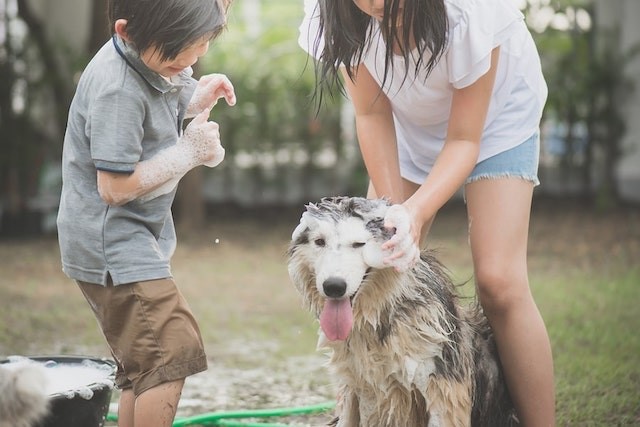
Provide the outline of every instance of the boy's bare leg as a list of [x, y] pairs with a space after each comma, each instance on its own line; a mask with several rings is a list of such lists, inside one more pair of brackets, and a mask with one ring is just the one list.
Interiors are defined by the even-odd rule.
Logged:
[[131, 388], [120, 391], [122, 392], [119, 400], [118, 413], [118, 427], [134, 427], [134, 418], [135, 396]]
[[143, 392], [135, 399], [134, 418], [134, 427], [171, 427], [176, 414], [184, 383], [184, 379], [164, 383]]
[[122, 390], [119, 402], [118, 413], [118, 427], [145, 427], [147, 426], [168, 427], [172, 425], [174, 420], [184, 381], [185, 380], [178, 380], [173, 382], [162, 384], [144, 392], [136, 399], [132, 389], [128, 389]]

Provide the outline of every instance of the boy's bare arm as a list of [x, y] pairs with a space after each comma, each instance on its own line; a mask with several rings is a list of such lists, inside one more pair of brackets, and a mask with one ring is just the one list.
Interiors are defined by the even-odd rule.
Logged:
[[98, 190], [102, 199], [108, 204], [119, 206], [136, 199], [149, 200], [171, 191], [182, 177], [189, 171], [195, 167], [204, 164], [213, 167], [220, 163], [224, 159], [225, 149], [221, 146], [218, 123], [207, 121], [209, 114], [209, 109], [205, 109], [186, 128], [184, 134], [176, 144], [163, 150], [153, 157], [137, 164], [133, 173], [129, 174], [116, 173], [98, 170], [97, 175]]

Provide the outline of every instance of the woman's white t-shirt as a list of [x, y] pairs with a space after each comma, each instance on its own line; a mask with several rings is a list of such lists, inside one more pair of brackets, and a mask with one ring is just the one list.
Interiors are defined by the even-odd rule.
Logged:
[[[415, 66], [409, 65], [409, 77], [404, 81], [404, 59], [399, 56], [394, 59], [393, 73], [389, 74], [383, 90], [390, 100], [393, 110], [398, 145], [401, 152], [401, 169], [405, 172], [402, 162], [410, 162], [423, 172], [418, 176], [402, 176], [414, 182], [422, 182], [433, 165], [445, 142], [453, 91], [470, 85], [489, 70], [492, 50], [500, 45], [500, 55], [494, 87], [482, 137], [478, 162], [516, 146], [532, 136], [538, 129], [547, 94], [547, 88], [542, 72], [538, 52], [522, 15], [512, 0], [444, 0], [449, 22], [448, 42], [443, 56], [426, 80], [424, 71], [415, 74]], [[382, 85], [385, 60], [385, 43], [377, 27], [368, 41], [363, 57], [363, 63], [377, 82]], [[319, 30], [317, 0], [305, 0], [305, 17], [299, 28], [299, 45], [311, 54]]]

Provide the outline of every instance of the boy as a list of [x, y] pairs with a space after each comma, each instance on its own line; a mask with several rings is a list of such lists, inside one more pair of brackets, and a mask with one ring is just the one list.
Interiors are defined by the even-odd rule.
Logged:
[[[190, 169], [203, 164], [213, 167], [221, 162], [224, 156], [216, 123], [208, 121], [210, 109], [221, 96], [232, 106], [236, 102], [233, 86], [223, 74], [204, 75], [198, 82], [191, 78], [191, 68], [225, 27], [226, 5], [220, 0], [110, 0], [108, 8], [112, 37], [86, 66], [71, 104], [63, 151], [63, 184], [58, 219], [58, 234], [64, 272], [77, 283], [93, 310], [117, 365], [116, 384], [122, 390], [118, 413], [119, 427], [159, 427], [172, 426], [185, 378], [208, 368], [199, 328], [190, 309], [171, 278], [170, 261], [176, 242], [171, 209], [177, 183]], [[194, 117], [191, 122], [182, 133], [183, 118]]]

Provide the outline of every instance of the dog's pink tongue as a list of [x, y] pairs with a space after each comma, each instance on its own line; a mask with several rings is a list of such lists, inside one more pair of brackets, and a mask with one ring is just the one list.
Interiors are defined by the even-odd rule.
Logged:
[[332, 341], [341, 340], [345, 340], [348, 336], [351, 330], [353, 322], [351, 303], [347, 297], [340, 299], [326, 299], [320, 318], [320, 325], [327, 338]]

